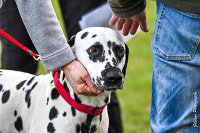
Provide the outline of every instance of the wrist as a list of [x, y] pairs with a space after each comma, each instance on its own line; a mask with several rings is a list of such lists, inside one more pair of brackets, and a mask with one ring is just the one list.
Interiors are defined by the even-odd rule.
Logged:
[[71, 70], [73, 65], [75, 61], [74, 59], [73, 61], [67, 64], [66, 64], [63, 66], [61, 68], [62, 71], [66, 72]]

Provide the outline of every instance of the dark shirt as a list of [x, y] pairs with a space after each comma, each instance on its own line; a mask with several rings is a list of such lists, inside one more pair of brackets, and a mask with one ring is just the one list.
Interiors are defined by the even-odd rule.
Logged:
[[[146, 1], [144, 0], [108, 0], [113, 12], [114, 12], [115, 15], [120, 18], [127, 18], [131, 17], [144, 10], [146, 6]], [[200, 14], [200, 0], [161, 0], [163, 3], [169, 6], [178, 10], [185, 11], [193, 13]]]

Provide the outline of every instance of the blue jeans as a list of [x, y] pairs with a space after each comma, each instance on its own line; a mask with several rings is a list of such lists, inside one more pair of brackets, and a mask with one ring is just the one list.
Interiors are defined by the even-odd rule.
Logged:
[[186, 12], [179, 11], [170, 7], [165, 5], [158, 0], [157, 1], [157, 21], [156, 19], [154, 34], [152, 42], [153, 58], [153, 70], [152, 93], [152, 99], [151, 114], [150, 119], [152, 131], [155, 133], [200, 133], [200, 15]]

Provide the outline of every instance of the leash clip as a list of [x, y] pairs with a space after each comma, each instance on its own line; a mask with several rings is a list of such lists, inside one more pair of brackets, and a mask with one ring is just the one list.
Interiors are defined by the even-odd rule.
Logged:
[[37, 61], [42, 59], [41, 58], [41, 57], [37, 54], [38, 55], [32, 57]]

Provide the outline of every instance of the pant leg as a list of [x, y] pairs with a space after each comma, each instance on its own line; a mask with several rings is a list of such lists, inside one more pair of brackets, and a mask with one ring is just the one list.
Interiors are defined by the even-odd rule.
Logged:
[[200, 25], [200, 15], [179, 11], [165, 5], [158, 0], [157, 1], [157, 19], [155, 25], [154, 35], [152, 43], [152, 48], [154, 56], [153, 61], [153, 73], [152, 96], [151, 116], [150, 120], [152, 129], [154, 133], [200, 133], [200, 31], [199, 33]]
[[[1, 9], [0, 10], [0, 28], [1, 28], [7, 32], [12, 36], [31, 50], [36, 52], [36, 51], [30, 38], [25, 28], [18, 11], [17, 7], [15, 3], [15, 0], [6, 0]], [[5, 38], [1, 37], [2, 45], [2, 58], [1, 56], [2, 68], [5, 69], [14, 70], [27, 72], [32, 74], [36, 73], [37, 67], [37, 61], [36, 61], [28, 54], [23, 51], [7, 40]]]

